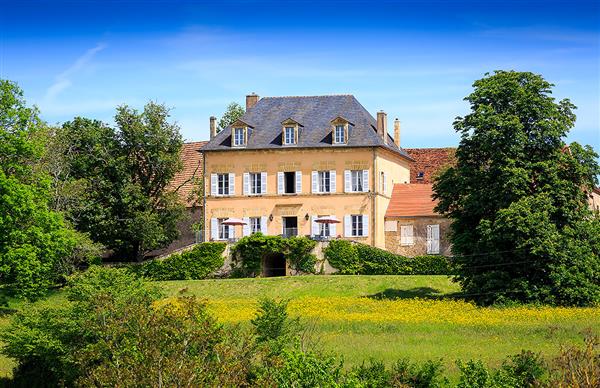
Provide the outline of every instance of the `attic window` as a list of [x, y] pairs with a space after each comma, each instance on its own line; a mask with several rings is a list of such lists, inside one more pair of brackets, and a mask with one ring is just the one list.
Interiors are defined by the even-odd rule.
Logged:
[[416, 176], [416, 179], [419, 180], [423, 180], [424, 178], [424, 172], [418, 172]]
[[284, 144], [287, 145], [295, 144], [296, 142], [296, 136], [295, 131], [296, 133], [296, 127], [286, 126], [284, 130]]
[[346, 143], [345, 134], [345, 125], [336, 125], [335, 128], [335, 133], [334, 142], [339, 144], [342, 143]]
[[234, 135], [233, 133], [234, 143], [233, 141], [234, 146], [241, 146], [245, 145], [245, 128], [234, 128]]
[[331, 128], [332, 144], [347, 144], [349, 135], [349, 125], [354, 125], [344, 118], [339, 116], [331, 121]]

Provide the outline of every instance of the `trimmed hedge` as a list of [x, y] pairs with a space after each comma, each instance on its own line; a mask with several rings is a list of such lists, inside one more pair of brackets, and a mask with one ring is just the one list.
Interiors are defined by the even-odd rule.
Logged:
[[345, 240], [334, 240], [329, 243], [328, 247], [324, 249], [325, 257], [331, 266], [337, 269], [339, 274], [395, 275], [452, 275], [451, 263], [448, 258], [440, 255], [427, 255], [410, 258], [394, 254], [390, 252], [363, 244], [355, 244]]
[[159, 281], [166, 280], [193, 280], [204, 279], [223, 266], [224, 262], [222, 255], [226, 247], [226, 243], [218, 242], [205, 242], [197, 245], [191, 250], [178, 254], [174, 254], [162, 260], [158, 259], [149, 261], [139, 265], [133, 265], [129, 268], [137, 274], [146, 278]]

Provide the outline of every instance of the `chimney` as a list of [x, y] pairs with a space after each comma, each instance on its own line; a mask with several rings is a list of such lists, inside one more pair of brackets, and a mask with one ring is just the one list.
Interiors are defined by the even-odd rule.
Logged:
[[210, 138], [211, 140], [216, 136], [217, 132], [217, 119], [215, 116], [211, 116], [210, 119]]
[[258, 101], [260, 97], [253, 92], [252, 94], [246, 96], [246, 106], [245, 110], [247, 111], [253, 107]]
[[382, 139], [387, 143], [387, 114], [382, 110], [378, 112], [377, 113], [377, 132]]
[[394, 142], [399, 149], [400, 147], [400, 122], [398, 118], [396, 118], [394, 122]]

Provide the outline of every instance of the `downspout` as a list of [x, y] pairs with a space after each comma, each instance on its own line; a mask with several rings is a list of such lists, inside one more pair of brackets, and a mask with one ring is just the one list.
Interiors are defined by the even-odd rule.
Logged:
[[207, 235], [206, 212], [206, 191], [207, 193], [206, 186], [207, 183], [206, 178], [206, 154], [207, 153], [203, 152], [203, 159], [202, 157], [203, 163], [203, 188], [202, 186], [203, 200], [202, 215], [203, 221], [203, 242], [209, 241], [208, 240]]
[[375, 178], [377, 174], [376, 156], [375, 147], [372, 148], [373, 160], [373, 165], [372, 184], [372, 223], [371, 221], [372, 229], [371, 238], [372, 242], [372, 246], [375, 246], [375, 242], [376, 220], [376, 201], [377, 191], [376, 180]]

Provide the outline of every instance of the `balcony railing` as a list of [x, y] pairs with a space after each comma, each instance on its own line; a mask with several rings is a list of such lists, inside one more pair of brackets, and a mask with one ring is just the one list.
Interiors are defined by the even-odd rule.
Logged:
[[291, 228], [284, 228], [283, 230], [282, 237], [288, 238], [289, 237], [297, 236], [298, 234], [298, 228], [294, 227], [289, 227]]

